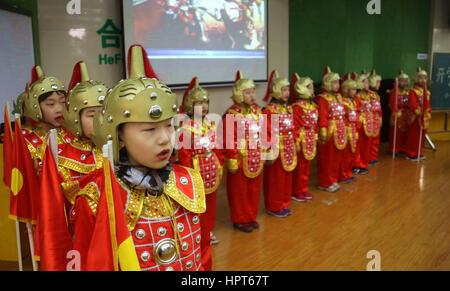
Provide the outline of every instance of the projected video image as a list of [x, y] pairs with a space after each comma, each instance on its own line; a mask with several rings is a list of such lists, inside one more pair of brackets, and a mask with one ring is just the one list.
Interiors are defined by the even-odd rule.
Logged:
[[134, 28], [134, 34], [135, 40], [151, 50], [153, 56], [165, 54], [167, 58], [172, 54], [177, 54], [177, 57], [196, 57], [194, 50], [206, 50], [211, 52], [206, 55], [202, 54], [202, 58], [209, 57], [217, 58], [224, 57], [230, 57], [230, 51], [235, 51], [234, 57], [239, 57], [264, 55], [265, 43], [265, 0], [137, 0], [133, 0]]

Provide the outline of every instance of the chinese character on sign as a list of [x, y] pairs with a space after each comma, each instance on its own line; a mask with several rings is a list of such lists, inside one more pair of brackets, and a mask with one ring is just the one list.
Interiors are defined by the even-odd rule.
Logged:
[[441, 68], [438, 68], [438, 70], [436, 78], [436, 82], [441, 83], [439, 84], [443, 84], [444, 80], [445, 72], [443, 67], [439, 67]]
[[450, 67], [448, 67], [447, 72], [448, 87], [450, 87]]
[[118, 28], [116, 26], [113, 22], [112, 19], [107, 19], [107, 20], [102, 28], [97, 31], [97, 34], [102, 35], [102, 48], [106, 48], [111, 47], [120, 48], [120, 37], [122, 33], [122, 31]]

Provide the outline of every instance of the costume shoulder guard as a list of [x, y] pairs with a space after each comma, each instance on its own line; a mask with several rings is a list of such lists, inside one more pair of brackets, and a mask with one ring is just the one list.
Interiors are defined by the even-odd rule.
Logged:
[[323, 92], [319, 94], [318, 97], [320, 97], [324, 99], [329, 102], [330, 102], [334, 99], [333, 98], [330, 94], [326, 92]]
[[180, 166], [174, 164], [169, 183], [165, 186], [164, 192], [182, 206], [189, 211], [198, 214], [206, 212], [205, 192], [202, 178], [200, 173], [196, 170]]
[[238, 106], [236, 104], [232, 106], [227, 110], [225, 114], [232, 114], [234, 115], [243, 114], [242, 109]]
[[26, 131], [24, 134], [24, 138], [27, 144], [27, 146], [32, 158], [35, 162], [38, 160], [42, 160], [45, 152], [47, 141], [46, 135], [45, 131], [42, 130], [38, 128], [35, 128], [37, 129]]
[[279, 113], [280, 110], [279, 109], [277, 105], [272, 103], [269, 103], [264, 106], [264, 109], [269, 111], [275, 114]]

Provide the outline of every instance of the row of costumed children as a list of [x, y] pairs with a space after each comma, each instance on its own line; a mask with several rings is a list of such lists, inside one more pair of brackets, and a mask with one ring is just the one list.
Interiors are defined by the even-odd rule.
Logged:
[[[4, 156], [4, 181], [11, 191], [10, 218], [35, 226], [30, 232], [35, 261], [40, 261], [40, 270], [66, 270], [69, 259], [67, 254], [74, 249], [80, 256], [80, 270], [212, 270], [211, 245], [219, 241], [213, 234], [217, 193], [223, 172], [227, 170], [226, 188], [233, 227], [247, 233], [259, 228], [257, 220], [259, 199], [262, 190], [267, 214], [283, 218], [291, 214], [288, 207], [291, 201], [304, 202], [314, 197], [309, 191], [310, 163], [318, 154], [318, 189], [336, 193], [340, 188], [339, 183], [349, 183], [355, 180], [354, 174], [366, 174], [368, 166], [377, 162], [382, 119], [380, 99], [377, 93], [381, 79], [373, 70], [371, 74], [348, 74], [342, 79], [328, 68], [324, 71], [322, 91], [315, 97], [313, 80], [293, 74], [291, 82], [272, 71], [264, 100], [268, 103], [262, 108], [256, 104], [255, 83], [238, 72], [233, 87], [233, 105], [225, 112], [221, 125], [208, 120], [210, 96], [207, 90], [200, 87], [198, 78], [194, 78], [185, 93], [181, 107], [170, 88], [158, 80], [145, 51], [140, 45], [132, 45], [128, 55], [128, 78], [109, 88], [90, 77], [85, 62], [76, 63], [68, 89], [55, 77], [46, 76], [38, 65], [32, 69], [32, 79], [14, 105], [15, 118], [14, 129], [10, 126], [8, 106], [5, 111]], [[419, 69], [415, 78], [415, 85], [405, 98], [404, 74], [399, 76], [400, 87], [391, 92], [393, 118], [398, 126], [395, 151], [404, 151], [412, 159], [418, 156], [418, 134], [424, 135], [429, 116], [429, 93], [426, 89], [426, 72]], [[181, 111], [189, 117], [179, 126], [174, 126], [173, 120]], [[275, 147], [267, 147], [262, 137], [276, 142]], [[267, 133], [261, 130], [261, 120], [266, 122]], [[176, 134], [177, 143], [171, 142]], [[279, 126], [271, 126], [276, 121]]]

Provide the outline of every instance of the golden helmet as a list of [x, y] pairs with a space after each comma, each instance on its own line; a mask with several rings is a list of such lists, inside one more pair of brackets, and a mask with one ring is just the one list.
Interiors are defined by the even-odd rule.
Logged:
[[[301, 79], [297, 73], [295, 73], [292, 78], [293, 92], [290, 93], [295, 95], [296, 96], [303, 99], [308, 99], [312, 97], [310, 92], [308, 88], [309, 85], [313, 84], [313, 80], [309, 77], [302, 77]], [[291, 95], [291, 100], [293, 100], [292, 96]]]
[[240, 103], [244, 102], [244, 100], [243, 91], [249, 89], [255, 89], [255, 85], [253, 80], [243, 78], [243, 73], [239, 70], [236, 75], [235, 83], [233, 87], [233, 96], [231, 97], [236, 103]]
[[164, 121], [172, 118], [179, 112], [177, 96], [164, 84], [157, 79], [151, 66], [144, 48], [139, 45], [134, 45], [129, 48], [128, 60], [130, 73], [128, 79], [122, 80], [112, 88], [109, 92], [103, 104], [103, 116], [96, 114], [94, 118], [94, 134], [91, 140], [101, 149], [108, 141], [112, 141], [113, 147], [114, 163], [119, 163], [119, 148], [118, 129], [121, 124], [136, 122], [150, 122], [154, 123]]
[[408, 79], [409, 81], [409, 75], [403, 72], [403, 70], [402, 70], [398, 73], [397, 78], [398, 79]]
[[329, 66], [328, 65], [324, 71], [323, 78], [322, 83], [323, 81], [323, 88], [327, 91], [331, 91], [331, 86], [332, 82], [341, 80], [339, 74], [335, 73], [332, 72]]
[[68, 88], [67, 103], [63, 110], [63, 114], [64, 120], [60, 123], [75, 136], [80, 138], [83, 134], [81, 123], [81, 111], [86, 108], [92, 107], [101, 106], [105, 100], [108, 89], [105, 85], [97, 81], [91, 80], [85, 63], [81, 61], [75, 65], [71, 81]]
[[382, 77], [379, 75], [377, 75], [375, 69], [373, 69], [370, 74], [369, 79], [369, 81], [370, 87], [375, 88], [377, 83], [377, 82], [382, 80]]
[[27, 89], [17, 97], [16, 101], [13, 101], [13, 109], [12, 114], [19, 114], [22, 116], [24, 112], [24, 104], [25, 100], [27, 97]]
[[364, 88], [364, 80], [369, 79], [369, 75], [367, 74], [363, 71], [360, 75], [357, 75], [355, 80], [357, 84], [357, 89], [359, 90], [363, 90]]
[[45, 76], [40, 66], [35, 66], [32, 70], [32, 79], [28, 91], [28, 96], [25, 100], [25, 105], [24, 116], [29, 118], [37, 122], [41, 121], [43, 117], [40, 107], [39, 101], [39, 97], [44, 94], [51, 92], [65, 91], [65, 88], [61, 81], [55, 77], [45, 77]]
[[357, 82], [351, 79], [348, 79], [344, 81], [341, 86], [341, 90], [343, 94], [344, 97], [348, 96], [348, 91], [351, 89], [357, 89]]
[[282, 88], [287, 86], [288, 88], [290, 85], [290, 83], [287, 78], [280, 78], [278, 72], [274, 69], [271, 74], [268, 82], [268, 86], [264, 100], [265, 102], [269, 101], [269, 96], [274, 98], [277, 99], [281, 99], [282, 95]]
[[205, 101], [209, 102], [210, 100], [210, 95], [208, 91], [204, 89], [199, 86], [199, 82], [197, 77], [194, 77], [192, 80], [183, 97], [183, 101], [181, 107], [184, 112], [191, 116], [194, 114], [194, 106], [195, 102], [201, 102]]
[[428, 77], [428, 73], [420, 67], [418, 67], [416, 71], [415, 78], [415, 82], [419, 82], [418, 81], [419, 76], [423, 76]]

